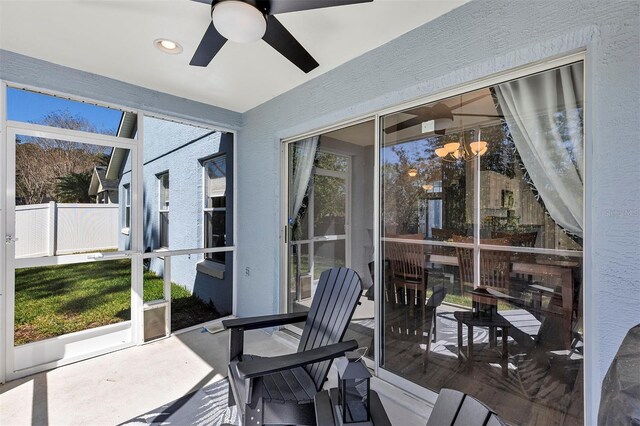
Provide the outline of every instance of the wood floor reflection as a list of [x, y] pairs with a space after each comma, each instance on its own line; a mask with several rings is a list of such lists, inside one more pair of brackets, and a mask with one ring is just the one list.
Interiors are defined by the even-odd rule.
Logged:
[[[503, 375], [501, 364], [501, 345], [490, 347], [488, 330], [477, 327], [473, 330], [474, 359], [471, 363], [465, 360], [459, 361], [457, 354], [457, 322], [452, 314], [457, 308], [442, 304], [438, 309], [436, 317], [437, 331], [425, 361], [426, 341], [421, 344], [387, 335], [384, 347], [383, 368], [436, 392], [445, 387], [456, 389], [474, 396], [492, 408], [509, 424], [520, 425], [583, 425], [583, 364], [581, 355], [539, 347], [520, 343], [539, 333], [540, 324], [532, 324], [535, 320], [525, 321], [517, 317], [527, 317], [517, 310], [504, 314], [511, 315], [513, 322], [520, 325], [511, 327], [516, 338], [510, 336], [508, 340], [509, 357], [507, 377]], [[373, 321], [355, 321], [349, 329], [347, 338], [356, 338], [362, 347], [370, 345], [373, 334]], [[468, 337], [464, 329], [463, 341], [466, 346]]]

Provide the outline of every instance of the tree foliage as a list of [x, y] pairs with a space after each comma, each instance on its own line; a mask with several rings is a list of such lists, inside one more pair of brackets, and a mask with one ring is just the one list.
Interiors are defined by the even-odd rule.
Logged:
[[[16, 143], [16, 204], [36, 204], [58, 199], [57, 186], [61, 178], [78, 174], [91, 174], [94, 166], [105, 162], [105, 151], [104, 147], [61, 140], [36, 137], [19, 137]], [[96, 133], [96, 127], [85, 118], [71, 114], [67, 111], [56, 111], [46, 115], [37, 123], [53, 127], [92, 132]], [[78, 176], [69, 178], [69, 182], [74, 181], [79, 185]], [[88, 183], [85, 192], [89, 189]]]
[[92, 176], [90, 172], [73, 173], [73, 172], [67, 175], [57, 178], [56, 191], [57, 201], [65, 203], [88, 203], [93, 201], [88, 191]]

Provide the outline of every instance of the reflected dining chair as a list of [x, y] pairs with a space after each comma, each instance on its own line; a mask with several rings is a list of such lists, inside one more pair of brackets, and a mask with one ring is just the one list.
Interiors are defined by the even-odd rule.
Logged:
[[403, 299], [403, 303], [409, 305], [417, 305], [424, 304], [424, 300], [427, 286], [427, 272], [425, 268], [425, 260], [424, 245], [420, 243], [388, 242], [385, 245], [385, 254], [389, 259], [393, 285], [393, 293], [394, 302], [398, 304], [398, 295]]
[[[509, 295], [510, 277], [509, 279], [511, 254], [509, 251], [491, 250], [481, 250], [480, 257], [480, 275], [479, 285], [483, 287], [489, 287], [500, 291]], [[458, 261], [460, 280], [460, 289], [462, 295], [464, 291], [465, 286], [473, 288], [474, 278], [474, 253], [473, 248], [467, 247], [456, 247], [456, 253]], [[509, 240], [505, 238], [498, 238], [496, 239], [482, 239], [481, 244], [492, 245], [509, 246]], [[453, 238], [454, 243], [473, 243], [473, 237], [465, 237], [454, 235]]]

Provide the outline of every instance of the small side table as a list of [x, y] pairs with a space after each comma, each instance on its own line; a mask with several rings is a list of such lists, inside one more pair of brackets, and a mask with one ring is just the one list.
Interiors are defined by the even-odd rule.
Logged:
[[[314, 398], [316, 423], [319, 426], [335, 426], [339, 424], [339, 419], [336, 418], [336, 412], [333, 401], [338, 401], [338, 388], [318, 392]], [[374, 390], [370, 390], [370, 408], [373, 426], [392, 426], [378, 395]]]
[[[495, 347], [497, 343], [496, 340], [496, 328], [502, 328], [502, 375], [508, 377], [508, 339], [509, 329], [511, 324], [503, 317], [497, 313], [489, 317], [476, 317], [473, 312], [467, 311], [455, 311], [454, 314], [458, 324], [458, 358], [463, 359], [466, 357], [471, 367], [473, 360], [473, 327], [487, 327], [489, 330], [489, 343], [490, 347]], [[468, 338], [467, 350], [466, 356], [463, 352], [463, 345], [462, 328], [463, 324], [467, 326]]]

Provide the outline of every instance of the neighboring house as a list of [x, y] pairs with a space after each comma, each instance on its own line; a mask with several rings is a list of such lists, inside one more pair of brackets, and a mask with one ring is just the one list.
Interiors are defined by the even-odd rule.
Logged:
[[106, 175], [107, 173], [107, 166], [95, 166], [92, 175], [89, 191], [88, 190], [90, 196], [95, 197], [96, 203], [101, 204], [117, 204], [119, 199], [118, 194], [118, 189], [119, 179], [107, 179]]
[[[145, 117], [144, 122], [145, 137], [144, 142], [143, 194], [144, 202], [143, 213], [144, 251], [178, 250], [227, 246], [232, 245], [233, 215], [232, 206], [233, 184], [232, 180], [233, 146], [232, 135], [211, 130], [160, 119]], [[232, 253], [199, 254], [171, 256], [171, 281], [186, 288], [205, 302], [212, 302], [220, 314], [230, 314], [232, 309]], [[130, 222], [132, 217], [131, 188], [131, 160], [128, 150], [115, 148], [105, 175], [110, 177], [119, 171], [119, 195], [121, 231], [118, 248], [125, 251], [131, 248]], [[164, 258], [151, 259], [149, 269], [160, 276], [164, 275]], [[136, 120], [133, 115], [122, 120]]]

